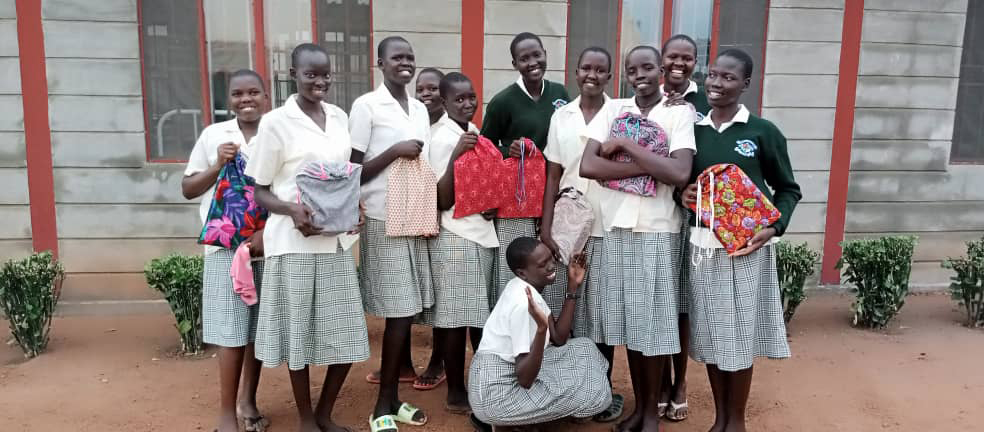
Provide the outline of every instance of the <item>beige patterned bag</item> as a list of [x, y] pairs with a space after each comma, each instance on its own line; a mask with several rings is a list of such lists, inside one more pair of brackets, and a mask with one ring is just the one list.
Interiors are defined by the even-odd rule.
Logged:
[[399, 158], [391, 164], [388, 178], [386, 204], [386, 235], [391, 237], [408, 236], [427, 236], [438, 235], [439, 229], [437, 202], [437, 179], [435, 173], [426, 161], [419, 157], [415, 159]]
[[561, 260], [565, 265], [569, 264], [571, 256], [583, 250], [590, 236], [595, 217], [593, 210], [589, 202], [584, 198], [583, 193], [569, 186], [561, 191], [559, 198], [555, 201], [553, 221], [551, 232], [553, 239], [557, 245]]

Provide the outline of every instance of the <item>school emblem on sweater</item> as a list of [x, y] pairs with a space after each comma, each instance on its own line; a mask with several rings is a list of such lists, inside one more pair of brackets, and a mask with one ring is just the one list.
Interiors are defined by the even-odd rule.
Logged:
[[569, 102], [559, 98], [552, 103], [555, 108], [555, 111], [559, 109], [568, 103]]
[[751, 140], [744, 139], [736, 141], [736, 146], [734, 150], [741, 155], [747, 157], [754, 157], [757, 149], [757, 145]]

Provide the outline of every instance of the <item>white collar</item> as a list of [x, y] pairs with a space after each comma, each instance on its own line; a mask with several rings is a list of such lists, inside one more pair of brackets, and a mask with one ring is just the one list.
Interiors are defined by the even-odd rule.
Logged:
[[[750, 112], [743, 104], [739, 104], [739, 108], [737, 112], [731, 120], [727, 122], [723, 122], [721, 130], [723, 130], [725, 125], [730, 125], [736, 123], [747, 123], [750, 116]], [[699, 121], [696, 124], [700, 126], [709, 126], [714, 127], [714, 123], [711, 119], [712, 109]]]
[[[465, 133], [458, 123], [452, 119], [451, 120], [449, 116], [445, 111], [445, 113], [438, 122], [442, 127], [448, 128], [457, 135], [461, 135]], [[471, 122], [468, 122], [468, 131], [471, 132], [479, 133], [479, 131], [475, 125]]]
[[[689, 84], [682, 96], [685, 96], [689, 94], [698, 92], [698, 87], [697, 83], [692, 80], [688, 80]], [[660, 92], [665, 95], [666, 93], [664, 89], [664, 84], [660, 84]]]
[[[389, 89], [385, 85], [385, 83], [381, 83], [374, 92], [376, 95], [377, 99], [380, 103], [389, 104], [397, 104], [399, 103], [392, 94]], [[411, 99], [408, 92], [408, 100]]]
[[[295, 98], [299, 97], [296, 93], [289, 96], [283, 106], [285, 109], [287, 116], [296, 119], [311, 119], [301, 109]], [[320, 104], [320, 105], [327, 118], [334, 117], [336, 114], [334, 110], [329, 109], [330, 105], [323, 101]]]
[[[575, 98], [558, 109], [561, 111], [567, 113], [580, 113], [581, 111], [579, 104], [581, 97], [580, 95]], [[603, 93], [603, 103], [602, 108], [610, 102], [611, 98], [606, 94], [608, 93]]]
[[[532, 99], [532, 96], [525, 86], [522, 76], [517, 79], [516, 83], [525, 94]], [[540, 96], [542, 96], [544, 92], [547, 85], [547, 80], [544, 78], [542, 81]]]

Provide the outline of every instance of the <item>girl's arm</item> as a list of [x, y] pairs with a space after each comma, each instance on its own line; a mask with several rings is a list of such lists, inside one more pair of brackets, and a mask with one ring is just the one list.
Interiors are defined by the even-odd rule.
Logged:
[[437, 185], [438, 193], [438, 208], [441, 212], [448, 210], [455, 205], [454, 175], [454, 163], [464, 153], [474, 148], [477, 143], [478, 135], [472, 132], [465, 132], [460, 138], [449, 160], [448, 165], [443, 175], [439, 180]]
[[541, 240], [553, 253], [556, 257], [558, 254], [558, 247], [552, 237], [551, 233], [554, 214], [554, 207], [559, 189], [559, 183], [564, 171], [563, 167], [560, 164], [547, 160], [547, 179], [544, 194], [541, 221]]
[[[561, 346], [565, 344], [572, 334], [573, 322], [576, 299], [565, 297], [561, 312], [556, 322], [549, 320], [551, 341], [555, 346]], [[577, 292], [584, 279], [586, 272], [586, 254], [583, 252], [579, 252], [572, 257], [568, 269], [568, 279], [567, 294], [574, 296]]]
[[552, 320], [538, 307], [533, 299], [530, 287], [526, 287], [526, 291], [528, 302], [528, 310], [530, 315], [538, 325], [528, 353], [518, 355], [515, 362], [518, 382], [524, 388], [529, 389], [535, 381], [542, 366], [543, 357], [548, 329], [552, 326]]
[[314, 225], [312, 221], [312, 211], [306, 206], [302, 204], [289, 202], [281, 200], [272, 193], [269, 185], [262, 185], [256, 184], [254, 191], [254, 198], [259, 205], [272, 213], [286, 215], [291, 217], [296, 228], [306, 237], [321, 234], [321, 228]]
[[[229, 161], [234, 160], [238, 151], [238, 146], [231, 142], [227, 142], [218, 146], [216, 163], [209, 166], [205, 169], [196, 173], [185, 176], [181, 181], [182, 193], [186, 199], [193, 199], [199, 197], [215, 184], [222, 168]], [[197, 141], [188, 166], [199, 166], [208, 164], [204, 149], [205, 137], [206, 132], [203, 132], [203, 136]]]
[[681, 188], [685, 187], [690, 177], [694, 153], [688, 149], [680, 149], [675, 151], [668, 157], [660, 156], [638, 145], [629, 145], [618, 148], [629, 154], [635, 163], [643, 169], [649, 175], [659, 182]]
[[581, 177], [597, 180], [615, 180], [639, 176], [649, 174], [634, 162], [620, 162], [612, 161], [601, 156], [601, 149], [602, 145], [599, 141], [589, 138], [581, 161], [580, 170]]
[[379, 155], [367, 161], [363, 162], [365, 154], [361, 151], [353, 149], [351, 153], [350, 161], [353, 163], [358, 163], [363, 165], [361, 176], [361, 183], [369, 182], [377, 176], [387, 167], [398, 158], [402, 157], [409, 159], [413, 159], [419, 156], [422, 150], [423, 142], [416, 140], [406, 140], [397, 143]]

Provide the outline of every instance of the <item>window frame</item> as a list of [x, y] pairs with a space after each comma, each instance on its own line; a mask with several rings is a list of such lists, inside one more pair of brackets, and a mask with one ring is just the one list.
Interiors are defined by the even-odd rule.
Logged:
[[[968, 127], [960, 117], [960, 112], [974, 112], [974, 110], [967, 109], [961, 110], [961, 103], [973, 95], [963, 94], [961, 91], [965, 84], [969, 87], [977, 87], [984, 86], [984, 79], [979, 83], [964, 82], [971, 74], [964, 74], [964, 68], [972, 68], [980, 65], [966, 64], [969, 57], [968, 42], [972, 40], [975, 34], [984, 33], [984, 4], [976, 4], [969, 2], [965, 17], [965, 27], [961, 47], [961, 60], [958, 72], [957, 94], [954, 103], [955, 117], [951, 136], [948, 160], [948, 165], [984, 165], [984, 148], [978, 149], [975, 155], [966, 156], [958, 154], [956, 150], [958, 146], [958, 139], [964, 129], [960, 126]], [[970, 153], [975, 153], [972, 148], [973, 144], [964, 143], [962, 138], [959, 143], [971, 147]], [[978, 141], [975, 145], [984, 147], [984, 142]], [[975, 49], [984, 50], [984, 46], [974, 46]], [[972, 17], [971, 12], [977, 14]], [[972, 18], [974, 22], [972, 27], [971, 23]], [[984, 41], [975, 40], [979, 43]]]
[[[150, 130], [149, 103], [147, 95], [146, 68], [144, 58], [145, 47], [143, 23], [143, 2], [156, 0], [137, 0], [137, 23], [142, 105], [143, 111], [142, 115], [144, 124], [145, 154], [146, 162], [156, 164], [172, 164], [187, 163], [187, 157], [180, 159], [156, 158], [152, 156], [152, 134]], [[201, 66], [200, 71], [202, 125], [203, 129], [213, 123], [210, 74], [208, 60], [204, 0], [196, 0], [196, 12], [198, 35], [198, 53]], [[269, 85], [270, 79], [265, 32], [264, 0], [250, 0], [251, 6], [249, 11], [253, 20], [253, 47], [256, 66], [254, 70], [263, 78], [264, 85]], [[368, 55], [370, 68], [368, 78], [370, 89], [374, 86], [372, 69], [375, 59], [373, 49], [374, 39], [372, 30], [373, 20], [373, 0], [369, 0], [369, 28]], [[309, 0], [311, 9], [310, 29], [313, 43], [319, 43], [318, 37], [317, 0]]]

